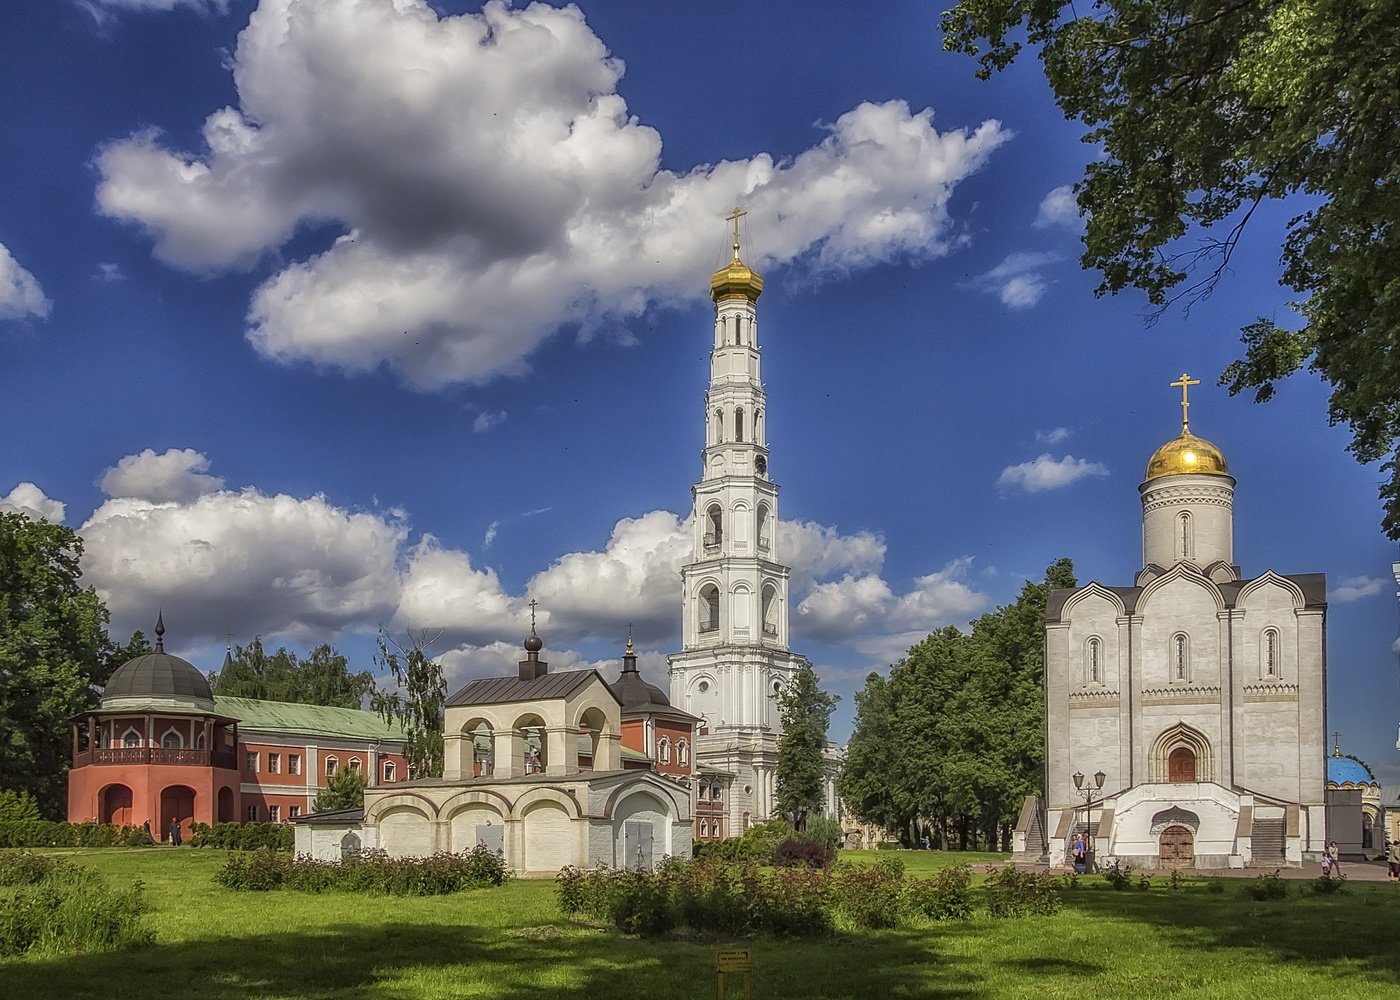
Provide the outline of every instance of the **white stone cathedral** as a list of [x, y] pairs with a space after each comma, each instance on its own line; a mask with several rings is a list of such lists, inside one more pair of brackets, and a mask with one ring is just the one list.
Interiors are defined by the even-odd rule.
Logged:
[[751, 824], [766, 820], [776, 813], [774, 778], [781, 725], [775, 696], [805, 661], [789, 650], [788, 568], [781, 563], [777, 544], [778, 486], [769, 478], [766, 399], [761, 379], [756, 304], [764, 286], [760, 276], [741, 262], [736, 210], [732, 261], [712, 276], [711, 297], [716, 307], [700, 481], [693, 488], [693, 552], [683, 570], [683, 650], [669, 657], [671, 702], [702, 719], [695, 747], [698, 768], [729, 776], [723, 836], [739, 836]]
[[1143, 515], [1143, 567], [1129, 587], [1096, 584], [1051, 593], [1046, 616], [1047, 795], [1042, 829], [1036, 830], [1029, 807], [1022, 815], [1027, 855], [1039, 841], [1055, 864], [1064, 862], [1075, 832], [1087, 828], [1097, 839], [1097, 853], [1137, 865], [1213, 867], [1294, 864], [1316, 857], [1324, 845], [1326, 622], [1325, 578], [1320, 574], [1242, 576], [1233, 551], [1234, 484], [1221, 449], [1189, 432], [1185, 387], [1194, 383], [1183, 375], [1183, 432], [1152, 455], [1140, 491]]

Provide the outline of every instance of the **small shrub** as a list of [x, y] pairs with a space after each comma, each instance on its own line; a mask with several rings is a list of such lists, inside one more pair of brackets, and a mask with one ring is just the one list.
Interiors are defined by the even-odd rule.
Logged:
[[843, 829], [837, 820], [818, 814], [808, 818], [805, 825], [804, 834], [806, 838], [820, 845], [829, 851], [834, 852], [841, 847], [843, 839]]
[[286, 882], [290, 861], [267, 848], [250, 853], [230, 853], [224, 865], [214, 877], [215, 881], [226, 888], [244, 891], [268, 891], [280, 888]]
[[1324, 876], [1311, 880], [1311, 887], [1313, 892], [1327, 895], [1345, 893], [1345, 875], [1338, 875], [1336, 878]]
[[1080, 880], [1079, 873], [1072, 870], [1065, 873], [1061, 877], [1062, 886], [1067, 889], [1077, 889], [1080, 885]]
[[62, 862], [57, 859], [43, 855], [37, 855], [27, 851], [21, 851], [16, 853], [0, 854], [0, 886], [14, 886], [39, 884], [49, 877]]
[[932, 879], [912, 881], [908, 888], [908, 903], [911, 909], [933, 920], [964, 920], [972, 916], [971, 871], [968, 865], [962, 864], [943, 869]]
[[625, 933], [654, 937], [660, 936], [674, 929], [677, 923], [677, 918], [672, 906], [669, 881], [663, 874], [640, 871], [631, 871], [620, 874], [611, 896], [610, 918], [616, 927]]
[[1285, 898], [1288, 893], [1288, 887], [1286, 881], [1282, 878], [1280, 869], [1276, 869], [1273, 873], [1262, 874], [1246, 882], [1243, 889], [1247, 895], [1256, 900], [1275, 900]]
[[45, 865], [26, 861], [8, 866], [7, 872], [17, 890], [0, 897], [0, 955], [15, 955], [30, 952], [53, 954], [116, 951], [151, 942], [155, 935], [143, 922], [142, 884], [138, 882], [128, 889], [113, 889], [99, 875], [81, 866], [46, 859]]
[[1224, 894], [1225, 888], [1223, 881], [1219, 878], [1212, 878], [1207, 882], [1206, 891], [1215, 894]]
[[1131, 880], [1132, 866], [1116, 862], [1112, 866], [1102, 871], [1103, 878], [1116, 890], [1128, 890], [1131, 886]]
[[1141, 891], [1148, 891], [1152, 884], [1150, 875], [1142, 875], [1137, 882], [1137, 888]]
[[1179, 891], [1184, 887], [1185, 882], [1180, 869], [1173, 869], [1168, 879], [1167, 886], [1173, 891]]
[[989, 877], [984, 889], [989, 915], [1000, 918], [1039, 915], [1052, 915], [1058, 912], [1063, 904], [1054, 877], [1048, 873], [1019, 872], [1012, 863], [1008, 864]]
[[775, 850], [772, 861], [776, 867], [802, 867], [823, 868], [834, 859], [835, 851], [827, 849], [820, 844], [801, 836], [795, 836], [781, 842]]
[[879, 858], [872, 866], [841, 865], [836, 868], [834, 886], [837, 904], [854, 925], [861, 928], [876, 929], [897, 926], [904, 905], [905, 873], [903, 860], [896, 858]]

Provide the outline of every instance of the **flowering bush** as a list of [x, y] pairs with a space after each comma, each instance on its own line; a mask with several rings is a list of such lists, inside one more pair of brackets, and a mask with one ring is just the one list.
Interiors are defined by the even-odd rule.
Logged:
[[801, 836], [793, 836], [781, 842], [774, 851], [773, 864], [780, 867], [793, 867], [802, 866], [816, 868], [824, 867], [835, 859], [835, 851], [827, 849], [820, 844]]
[[458, 854], [443, 852], [424, 858], [392, 858], [382, 850], [367, 850], [340, 861], [321, 861], [306, 855], [290, 856], [265, 848], [243, 853], [230, 853], [224, 867], [215, 875], [215, 881], [228, 888], [247, 891], [266, 891], [283, 887], [308, 892], [341, 891], [391, 895], [441, 895], [478, 887], [499, 886], [513, 876], [501, 855], [479, 845], [469, 851]]

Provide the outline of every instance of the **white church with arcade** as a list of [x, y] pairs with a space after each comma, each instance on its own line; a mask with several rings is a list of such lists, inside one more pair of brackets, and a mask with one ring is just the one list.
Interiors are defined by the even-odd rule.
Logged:
[[1140, 866], [1213, 867], [1298, 864], [1316, 858], [1325, 846], [1324, 788], [1326, 777], [1326, 592], [1323, 574], [1243, 576], [1233, 549], [1234, 485], [1222, 450], [1189, 431], [1186, 391], [1195, 382], [1182, 376], [1183, 430], [1151, 457], [1139, 490], [1142, 507], [1142, 567], [1129, 587], [1095, 583], [1050, 594], [1046, 616], [1046, 800], [1042, 809], [1029, 804], [1018, 827], [1018, 851], [1031, 858], [1043, 851], [1056, 864], [1064, 862], [1076, 833], [1086, 830], [1096, 839], [1097, 854]]

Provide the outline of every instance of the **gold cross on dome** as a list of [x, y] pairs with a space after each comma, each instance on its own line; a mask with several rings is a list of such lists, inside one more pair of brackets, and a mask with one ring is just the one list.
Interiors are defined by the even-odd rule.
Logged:
[[1183, 373], [1180, 380], [1170, 384], [1174, 387], [1181, 387], [1183, 392], [1182, 404], [1183, 410], [1183, 432], [1186, 432], [1188, 428], [1188, 410], [1189, 406], [1188, 395], [1188, 387], [1200, 384], [1199, 380], [1191, 380], [1188, 374]]
[[733, 222], [734, 226], [734, 242], [733, 247], [736, 260], [738, 259], [740, 246], [739, 239], [739, 235], [738, 220], [742, 217], [748, 215], [747, 211], [743, 211], [736, 205], [734, 209], [730, 215], [726, 217], [725, 221]]

